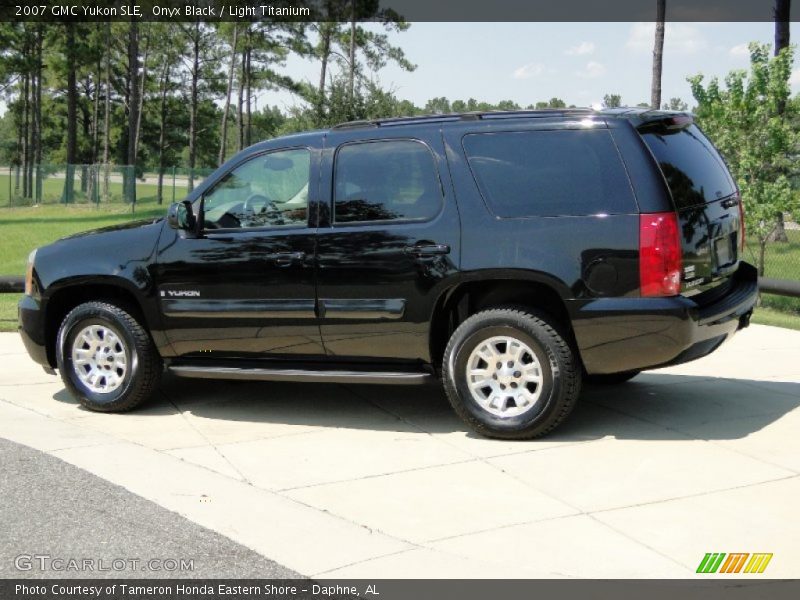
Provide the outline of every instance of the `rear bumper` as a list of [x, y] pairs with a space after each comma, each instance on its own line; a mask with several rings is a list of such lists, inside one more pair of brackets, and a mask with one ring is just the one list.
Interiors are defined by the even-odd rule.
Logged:
[[49, 361], [47, 354], [45, 339], [45, 326], [44, 313], [40, 303], [36, 299], [26, 295], [22, 297], [18, 305], [18, 329], [26, 349], [33, 360], [48, 369], [54, 367]]
[[709, 304], [700, 306], [689, 298], [681, 296], [666, 298], [604, 298], [581, 303], [576, 302], [570, 307], [576, 340], [586, 371], [591, 374], [600, 374], [652, 368], [677, 364], [696, 359], [711, 353], [738, 330], [747, 326], [757, 299], [757, 271], [752, 265], [742, 262], [725, 294]]

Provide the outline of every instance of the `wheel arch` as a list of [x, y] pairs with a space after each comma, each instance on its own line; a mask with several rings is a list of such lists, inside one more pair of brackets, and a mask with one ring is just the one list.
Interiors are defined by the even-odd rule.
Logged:
[[47, 298], [44, 327], [45, 341], [48, 362], [52, 367], [56, 367], [56, 341], [61, 324], [68, 313], [80, 304], [93, 301], [107, 302], [120, 307], [130, 314], [149, 331], [150, 327], [142, 305], [136, 294], [130, 288], [126, 280], [119, 278], [109, 278], [101, 280], [89, 281], [82, 280], [63, 282], [50, 290]]
[[448, 340], [459, 324], [475, 313], [491, 307], [512, 306], [522, 306], [545, 312], [555, 318], [569, 337], [573, 337], [570, 319], [564, 299], [570, 297], [569, 288], [562, 282], [544, 274], [511, 270], [499, 270], [495, 271], [478, 271], [451, 286], [440, 295], [433, 311], [430, 326], [430, 355], [434, 366], [440, 365]]

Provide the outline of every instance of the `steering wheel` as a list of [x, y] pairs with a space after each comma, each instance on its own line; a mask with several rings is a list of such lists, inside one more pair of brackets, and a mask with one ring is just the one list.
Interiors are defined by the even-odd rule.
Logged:
[[[254, 219], [256, 214], [263, 215], [271, 221], [271, 224], [283, 224], [283, 220], [281, 211], [277, 204], [261, 194], [257, 194], [247, 198], [243, 205], [242, 211], [245, 219]], [[261, 209], [256, 212], [257, 206], [261, 206]]]

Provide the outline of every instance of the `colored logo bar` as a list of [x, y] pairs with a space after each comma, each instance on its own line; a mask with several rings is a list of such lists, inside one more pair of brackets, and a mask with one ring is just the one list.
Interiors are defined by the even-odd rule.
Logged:
[[763, 573], [774, 555], [771, 553], [706, 553], [695, 571], [698, 573], [710, 574], [715, 573], [753, 573], [751, 574]]

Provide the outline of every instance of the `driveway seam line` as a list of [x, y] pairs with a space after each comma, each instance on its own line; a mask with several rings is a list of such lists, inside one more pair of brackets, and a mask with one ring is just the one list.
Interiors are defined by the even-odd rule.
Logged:
[[738, 485], [712, 490], [657, 500], [622, 506], [605, 508], [589, 511], [585, 514], [593, 515], [654, 505], [664, 503], [696, 498], [748, 488], [798, 478], [800, 475], [796, 474], [792, 474], [787, 476]]
[[[352, 526], [372, 532], [376, 531], [391, 540], [413, 546], [418, 547], [416, 543], [384, 532], [380, 530], [370, 528], [362, 524], [353, 521], [336, 513], [319, 508], [296, 499], [265, 488], [258, 487], [247, 481], [240, 481], [203, 466], [183, 460], [178, 457], [160, 451], [131, 440], [123, 439], [116, 439], [109, 444], [130, 444], [151, 452], [171, 458], [202, 469], [217, 476], [221, 477], [247, 485], [261, 492], [275, 496], [307, 509], [325, 515]], [[13, 407], [30, 412], [41, 417], [67, 425], [71, 425], [94, 432], [91, 428], [76, 424], [21, 406], [0, 398], [0, 402], [6, 403]], [[111, 481], [104, 477], [100, 478]], [[29, 446], [37, 450], [34, 446]], [[48, 451], [40, 450], [46, 453]]]
[[[707, 443], [726, 451], [730, 451], [741, 456], [745, 456], [757, 462], [792, 473], [796, 475], [799, 473], [794, 469], [773, 463], [738, 449], [734, 449], [724, 445], [719, 441], [708, 438], [700, 437], [678, 428], [660, 424], [651, 420], [635, 415], [623, 411], [614, 407], [604, 407], [610, 410], [618, 413], [667, 430], [685, 436], [688, 441], [698, 441]], [[753, 418], [758, 415], [742, 417], [742, 419]], [[733, 421], [737, 419], [727, 419]]]
[[[241, 478], [245, 482], [252, 485], [252, 482], [242, 473], [240, 469], [229, 460], [206, 435], [197, 428], [191, 421], [163, 391], [159, 390], [159, 395], [163, 397], [174, 409], [181, 417], [184, 422], [198, 435], [203, 439], [206, 440], [208, 446], [211, 446], [216, 454], [226, 462]], [[158, 452], [165, 453], [165, 452], [159, 450]]]

